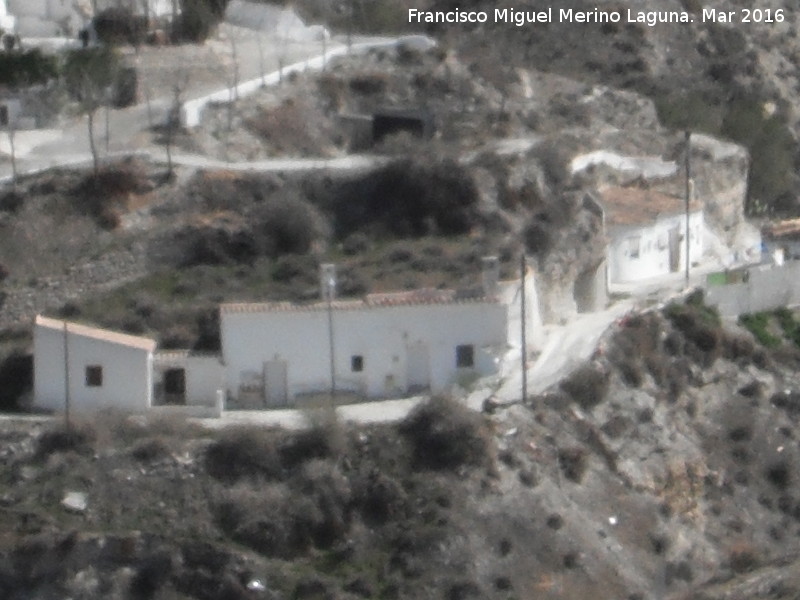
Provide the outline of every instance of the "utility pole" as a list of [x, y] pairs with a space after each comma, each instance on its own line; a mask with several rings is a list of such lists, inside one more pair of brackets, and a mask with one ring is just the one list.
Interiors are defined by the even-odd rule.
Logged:
[[332, 264], [326, 264], [321, 266], [322, 271], [321, 275], [322, 279], [322, 285], [327, 301], [329, 344], [330, 372], [330, 405], [332, 409], [335, 405], [336, 384], [335, 379], [335, 354], [334, 331], [332, 305], [336, 282], [335, 277], [335, 266]]
[[63, 326], [64, 363], [65, 385], [65, 420], [67, 429], [71, 429], [70, 412], [70, 407], [71, 403], [70, 390], [69, 362], [68, 343], [68, 326], [66, 321], [64, 321]]
[[521, 356], [522, 378], [522, 404], [526, 403], [527, 399], [527, 354], [526, 331], [526, 259], [524, 251], [520, 258], [521, 282]]
[[685, 132], [685, 219], [685, 246], [686, 250], [685, 263], [685, 286], [688, 290], [690, 283], [690, 211], [691, 189], [691, 132], [687, 129]]

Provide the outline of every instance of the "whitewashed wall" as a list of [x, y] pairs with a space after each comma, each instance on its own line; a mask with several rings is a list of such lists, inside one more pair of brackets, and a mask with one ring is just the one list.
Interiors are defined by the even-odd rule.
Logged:
[[[71, 410], [78, 412], [87, 412], [103, 408], [111, 408], [132, 412], [143, 412], [151, 405], [152, 391], [152, 352], [70, 333], [68, 337], [69, 375]], [[34, 329], [34, 406], [63, 413], [65, 407], [65, 379], [64, 332], [37, 324]], [[98, 365], [103, 367], [103, 382], [101, 387], [88, 387], [86, 383], [85, 368], [91, 365]]]
[[[16, 30], [21, 36], [38, 37], [46, 37], [66, 35], [72, 38], [88, 21], [88, 17], [91, 10], [91, 4], [84, 6], [74, 0], [7, 0], [8, 12], [16, 18]], [[67, 26], [68, 31], [65, 31], [63, 25]]]
[[155, 361], [158, 381], [164, 370], [175, 368], [185, 369], [186, 395], [186, 406], [214, 406], [216, 402], [217, 391], [225, 389], [225, 370], [218, 356], [204, 355], [191, 355], [186, 352], [156, 352]]
[[[445, 391], [461, 374], [456, 367], [456, 345], [471, 344], [475, 347], [475, 372], [486, 375], [496, 371], [495, 351], [506, 349], [506, 307], [498, 303], [470, 302], [464, 303], [339, 309], [334, 311], [335, 366], [337, 389], [357, 391], [371, 397], [392, 396], [406, 391], [408, 386], [408, 347], [422, 342], [428, 346], [431, 390], [435, 392]], [[228, 391], [236, 398], [241, 381], [257, 379], [263, 372], [265, 361], [283, 360], [287, 361], [287, 381], [289, 396], [328, 389], [330, 384], [330, 365], [328, 315], [326, 308], [251, 312], [232, 312], [223, 308], [221, 312], [221, 331], [224, 362], [226, 366]], [[364, 370], [359, 373], [351, 371], [351, 357], [355, 355], [364, 356]]]
[[[669, 230], [677, 225], [681, 236], [685, 237], [685, 218], [683, 214], [660, 218], [653, 224], [639, 226], [619, 227], [609, 228], [608, 264], [610, 281], [614, 283], [637, 281], [670, 273], [669, 248]], [[703, 243], [705, 227], [702, 211], [690, 214], [690, 262], [700, 262], [704, 252]], [[638, 258], [631, 257], [629, 250], [629, 237], [640, 237]], [[686, 252], [686, 242], [683, 238], [680, 242], [679, 272], [684, 269]]]
[[800, 304], [800, 261], [788, 261], [782, 265], [759, 265], [747, 269], [747, 282], [724, 285], [706, 285], [705, 301], [708, 305], [716, 307], [723, 317], [734, 317], [742, 314], [772, 310], [783, 307], [792, 307]]
[[[530, 269], [526, 277], [526, 304], [525, 309], [526, 331], [526, 341], [529, 351], [541, 349], [544, 339], [544, 332], [534, 272]], [[507, 339], [509, 346], [521, 347], [521, 280], [500, 282], [498, 293], [501, 302], [507, 306]]]

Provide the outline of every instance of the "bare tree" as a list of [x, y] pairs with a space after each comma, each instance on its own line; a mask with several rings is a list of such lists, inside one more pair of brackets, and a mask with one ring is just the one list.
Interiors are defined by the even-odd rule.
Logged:
[[5, 109], [2, 114], [2, 118], [5, 122], [10, 148], [10, 155], [12, 174], [12, 188], [16, 189], [18, 175], [17, 168], [15, 146], [16, 122], [15, 116], [11, 114], [7, 107], [4, 107]]
[[278, 60], [279, 71], [278, 72], [278, 80], [279, 84], [283, 84], [283, 71], [286, 63], [287, 55], [287, 40], [284, 35], [280, 35], [279, 39]]
[[100, 167], [94, 132], [95, 112], [107, 102], [109, 95], [108, 89], [114, 85], [120, 66], [118, 55], [111, 49], [105, 47], [74, 50], [68, 53], [64, 66], [64, 75], [68, 91], [73, 98], [77, 102], [81, 112], [86, 115], [90, 150], [92, 155], [94, 171], [96, 175]]
[[172, 98], [170, 106], [167, 112], [163, 138], [166, 152], [167, 159], [168, 177], [171, 178], [174, 174], [174, 169], [172, 159], [172, 148], [176, 131], [180, 125], [180, 114], [184, 101], [184, 95], [188, 87], [189, 79], [189, 75], [185, 73], [177, 78], [172, 87]]

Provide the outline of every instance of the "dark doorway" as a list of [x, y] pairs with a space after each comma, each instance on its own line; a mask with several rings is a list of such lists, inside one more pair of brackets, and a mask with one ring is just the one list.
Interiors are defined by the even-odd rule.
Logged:
[[168, 369], [164, 373], [164, 402], [167, 404], [186, 404], [186, 378], [185, 369], [181, 368]]

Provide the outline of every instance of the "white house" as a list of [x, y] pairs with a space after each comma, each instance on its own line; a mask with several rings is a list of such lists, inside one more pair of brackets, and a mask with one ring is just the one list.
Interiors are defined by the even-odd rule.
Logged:
[[322, 302], [304, 307], [286, 303], [264, 304], [223, 304], [220, 309], [221, 337], [227, 375], [228, 394], [241, 405], [284, 406], [301, 394], [330, 391], [332, 383], [337, 393], [351, 393], [364, 397], [389, 397], [417, 391], [441, 392], [457, 381], [495, 373], [507, 343], [507, 308], [495, 298], [460, 299], [453, 291], [419, 290], [411, 292], [369, 295], [363, 300]]
[[157, 342], [151, 339], [124, 334], [70, 322], [37, 316], [34, 328], [34, 407], [61, 412], [67, 408], [67, 398], [69, 398], [69, 409], [78, 412], [91, 411], [103, 408], [111, 408], [134, 412], [143, 412], [152, 405], [153, 375], [153, 357]]
[[92, 6], [90, 0], [6, 0], [7, 10], [9, 14], [14, 16], [16, 21], [16, 32], [25, 37], [74, 37], [91, 17]]
[[762, 230], [763, 249], [771, 256], [776, 263], [786, 260], [796, 260], [800, 259], [800, 219], [795, 218], [776, 222], [765, 225]]
[[180, 406], [187, 414], [202, 415], [217, 412], [218, 392], [224, 389], [224, 371], [219, 355], [194, 355], [187, 351], [157, 351], [154, 340], [60, 320], [37, 316], [34, 327], [34, 407], [63, 413], [66, 407], [68, 381], [70, 410], [80, 412], [111, 408], [127, 412], [141, 413], [158, 406]]
[[174, 350], [172, 351], [157, 351], [154, 356], [154, 405], [165, 405], [206, 408], [216, 408], [218, 391], [225, 389], [225, 372], [220, 356], [212, 354], [194, 354], [187, 350]]
[[[286, 303], [241, 303], [220, 305], [221, 355], [196, 355], [186, 351], [157, 351], [153, 340], [38, 316], [34, 328], [35, 407], [63, 412], [69, 387], [70, 407], [76, 411], [110, 407], [141, 413], [157, 406], [178, 406], [197, 416], [219, 411], [226, 392], [230, 407], [247, 408], [279, 407], [292, 404], [301, 396], [335, 391], [338, 402], [351, 395], [360, 398], [391, 397], [421, 391], [436, 393], [447, 391], [454, 383], [466, 384], [478, 377], [498, 373], [502, 359], [512, 346], [518, 354], [521, 323], [521, 281], [498, 282], [499, 268], [496, 257], [485, 258], [481, 288], [464, 292], [428, 289], [368, 295], [365, 299], [340, 301], [333, 298], [333, 265], [323, 265], [321, 276], [323, 302], [303, 306]], [[526, 284], [526, 330], [528, 349], [537, 346], [542, 329], [532, 273]]]
[[16, 23], [13, 15], [9, 14], [7, 0], [0, 0], [0, 28], [5, 33], [10, 34], [15, 32]]
[[[686, 213], [685, 200], [648, 189], [636, 187], [609, 187], [601, 191], [601, 196], [608, 242], [608, 275], [610, 283], [624, 283], [637, 281], [684, 270], [686, 257]], [[705, 232], [703, 213], [699, 203], [692, 201], [689, 212], [689, 259], [692, 264], [699, 262], [703, 254], [703, 240]]]

